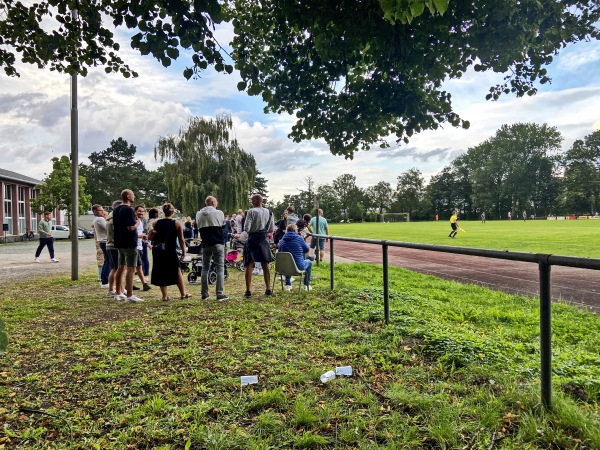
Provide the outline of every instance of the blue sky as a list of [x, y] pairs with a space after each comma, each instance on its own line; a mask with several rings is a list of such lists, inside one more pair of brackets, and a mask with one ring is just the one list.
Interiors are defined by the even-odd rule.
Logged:
[[[507, 95], [497, 102], [489, 102], [484, 99], [490, 87], [502, 79], [502, 74], [469, 72], [459, 80], [449, 80], [444, 88], [452, 93], [454, 110], [471, 123], [469, 131], [448, 126], [414, 136], [408, 144], [397, 145], [391, 137], [392, 148], [361, 151], [351, 160], [331, 155], [324, 141], [316, 140], [295, 144], [287, 137], [295, 118], [285, 115], [264, 115], [262, 100], [237, 91], [238, 74], [225, 75], [209, 70], [198, 80], [187, 81], [181, 74], [186, 64], [185, 56], [168, 70], [150, 57], [141, 57], [124, 44], [123, 58], [141, 75], [136, 79], [126, 79], [116, 74], [108, 75], [101, 69], [92, 69], [86, 78], [79, 77], [79, 136], [80, 162], [88, 163], [86, 156], [109, 146], [111, 140], [122, 137], [138, 148], [138, 157], [151, 169], [160, 164], [154, 159], [153, 148], [159, 137], [177, 133], [192, 115], [212, 117], [221, 112], [229, 112], [234, 120], [236, 136], [242, 148], [255, 156], [258, 168], [267, 180], [271, 198], [281, 199], [284, 194], [293, 194], [304, 188], [306, 177], [311, 176], [317, 184], [329, 183], [340, 174], [353, 173], [360, 187], [370, 186], [386, 180], [395, 186], [398, 175], [411, 168], [419, 168], [427, 181], [459, 155], [493, 135], [501, 125], [519, 122], [545, 123], [557, 127], [564, 137], [564, 149], [600, 127], [600, 43], [594, 40], [565, 48], [549, 68], [553, 83], [541, 87], [537, 96], [518, 99]], [[0, 77], [0, 167], [40, 179], [51, 170], [50, 158], [70, 153], [70, 80], [68, 76], [22, 64], [20, 78]], [[216, 34], [220, 42], [230, 42], [231, 29], [223, 26]], [[126, 43], [126, 35], [118, 36]]]

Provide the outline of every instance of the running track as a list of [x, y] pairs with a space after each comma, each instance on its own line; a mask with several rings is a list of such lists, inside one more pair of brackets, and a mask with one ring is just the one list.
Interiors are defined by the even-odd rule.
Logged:
[[[390, 265], [401, 267], [414, 271], [464, 283], [477, 284], [491, 289], [504, 291], [509, 293], [539, 298], [539, 273], [537, 264], [420, 250], [392, 247], [388, 247], [388, 260]], [[600, 313], [600, 271], [556, 266], [551, 266], [551, 294], [554, 301], [566, 301], [586, 308], [596, 313]], [[341, 241], [335, 241], [335, 256], [355, 261], [382, 264], [382, 248], [375, 245]], [[329, 256], [328, 251], [324, 259], [328, 260]]]

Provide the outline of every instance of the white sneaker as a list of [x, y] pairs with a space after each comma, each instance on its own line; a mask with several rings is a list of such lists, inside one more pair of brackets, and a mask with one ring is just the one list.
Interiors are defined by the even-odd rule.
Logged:
[[117, 301], [123, 301], [127, 299], [127, 296], [125, 294], [121, 293], [122, 294], [117, 294], [114, 296], [114, 300]]
[[140, 278], [138, 277], [140, 276], [136, 276], [134, 279], [134, 282], [141, 282]]
[[53, 258], [52, 257], [51, 262], [56, 263], [60, 262], [61, 261], [55, 258]]
[[285, 289], [286, 291], [290, 291], [292, 290], [292, 286], [290, 285], [285, 285]]
[[108, 297], [115, 297], [117, 295], [116, 292], [112, 291], [109, 290], [106, 295]]
[[292, 282], [296, 279], [293, 277], [292, 277], [290, 278], [290, 282]]
[[311, 291], [312, 289], [313, 288], [309, 285], [304, 285], [304, 288], [302, 288], [306, 291]]
[[40, 263], [41, 262], [39, 257], [35, 258], [35, 263]]
[[100, 287], [103, 288], [108, 288], [110, 287], [108, 283], [106, 284], [101, 284]]
[[257, 275], [261, 275], [260, 276], [264, 275], [263, 269], [261, 268], [260, 267], [257, 273]]
[[259, 274], [258, 269], [256, 266], [253, 270], [252, 274], [254, 275], [258, 275]]
[[136, 303], [143, 302], [144, 302], [144, 300], [134, 295], [129, 296], [131, 297], [126, 297], [126, 302]]

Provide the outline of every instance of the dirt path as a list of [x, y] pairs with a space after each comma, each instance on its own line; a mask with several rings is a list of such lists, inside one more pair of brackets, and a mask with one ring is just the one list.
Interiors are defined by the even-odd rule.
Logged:
[[[536, 264], [461, 255], [450, 254], [428, 251], [389, 247], [388, 256], [390, 265], [402, 267], [418, 272], [465, 283], [471, 283], [510, 293], [535, 297], [539, 296], [539, 272]], [[600, 271], [553, 266], [551, 270], [551, 293], [554, 300], [561, 300], [587, 307], [592, 311], [600, 314]], [[374, 245], [340, 241], [335, 242], [335, 255], [349, 260], [382, 264], [382, 250]]]
[[[71, 242], [67, 240], [55, 241], [55, 257], [61, 261], [57, 263], [51, 263], [48, 251], [45, 247], [40, 257], [41, 263], [34, 263], [34, 256], [40, 241], [0, 244], [0, 284], [15, 281], [22, 281], [48, 275], [59, 275], [71, 276]], [[80, 239], [79, 244], [79, 271], [94, 269], [96, 265], [96, 252], [94, 239]]]

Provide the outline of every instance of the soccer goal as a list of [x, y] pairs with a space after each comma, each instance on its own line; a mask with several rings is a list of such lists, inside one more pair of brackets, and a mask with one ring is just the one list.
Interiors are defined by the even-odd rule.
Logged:
[[380, 217], [380, 221], [383, 222], [410, 222], [410, 214], [408, 213], [383, 213], [379, 215]]

